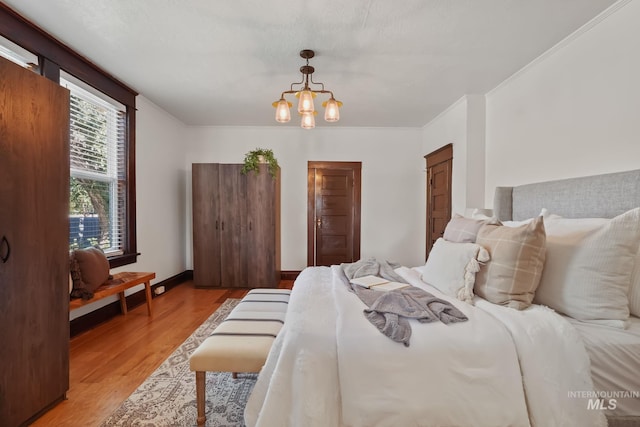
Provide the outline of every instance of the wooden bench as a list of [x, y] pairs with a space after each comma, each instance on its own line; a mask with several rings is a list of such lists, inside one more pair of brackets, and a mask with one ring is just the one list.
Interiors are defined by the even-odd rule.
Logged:
[[198, 426], [204, 425], [206, 420], [205, 410], [206, 372], [232, 372], [234, 379], [237, 372], [259, 372], [264, 364], [270, 351], [273, 342], [284, 323], [291, 290], [279, 289], [254, 289], [249, 292], [231, 312], [222, 323], [217, 326], [209, 337], [205, 339], [190, 357], [190, 370], [196, 373], [196, 390], [197, 422]]
[[151, 299], [152, 300], [150, 281], [156, 277], [155, 272], [123, 272], [114, 274], [112, 279], [99, 287], [94, 293], [94, 297], [88, 300], [84, 300], [80, 298], [70, 300], [69, 306], [69, 310], [73, 310], [109, 296], [119, 294], [121, 309], [123, 314], [127, 313], [125, 290], [140, 284], [144, 284], [148, 315], [152, 315]]

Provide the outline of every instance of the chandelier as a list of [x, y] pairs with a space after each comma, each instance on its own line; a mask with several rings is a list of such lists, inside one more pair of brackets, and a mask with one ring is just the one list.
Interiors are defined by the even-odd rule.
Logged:
[[[275, 118], [277, 122], [284, 123], [289, 122], [291, 118], [290, 107], [293, 105], [285, 99], [285, 94], [294, 94], [299, 99], [297, 112], [301, 115], [301, 127], [305, 129], [311, 129], [315, 127], [315, 117], [316, 113], [313, 100], [318, 94], [330, 94], [330, 98], [321, 104], [325, 109], [324, 119], [328, 122], [335, 122], [339, 120], [339, 108], [343, 105], [342, 102], [335, 100], [333, 93], [329, 90], [325, 90], [324, 83], [314, 82], [312, 76], [315, 70], [313, 66], [309, 65], [309, 59], [315, 57], [315, 51], [306, 49], [299, 52], [300, 56], [306, 60], [306, 65], [301, 66], [300, 70], [302, 74], [302, 82], [291, 83], [290, 90], [282, 92], [280, 99], [272, 104], [276, 109], [276, 113]], [[293, 89], [294, 85], [304, 85], [301, 89], [297, 91]], [[319, 90], [313, 89], [308, 85], [310, 84], [320, 86]]]

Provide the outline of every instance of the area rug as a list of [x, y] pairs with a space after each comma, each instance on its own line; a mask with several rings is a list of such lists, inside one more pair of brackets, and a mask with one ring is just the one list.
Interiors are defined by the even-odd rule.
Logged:
[[[143, 426], [148, 427], [197, 426], [195, 373], [189, 370], [189, 357], [198, 346], [229, 313], [239, 303], [238, 299], [227, 299], [183, 344], [168, 357], [157, 370], [153, 372], [121, 406], [101, 424], [102, 427], [113, 426]], [[257, 374], [239, 374], [237, 379], [232, 379], [231, 373], [207, 373], [206, 390], [206, 427], [244, 427], [243, 414], [245, 405], [257, 378]]]

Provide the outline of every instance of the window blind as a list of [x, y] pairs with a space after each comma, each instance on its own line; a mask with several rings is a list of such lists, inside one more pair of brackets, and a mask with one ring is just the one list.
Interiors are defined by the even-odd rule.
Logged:
[[124, 239], [126, 235], [126, 145], [126, 111], [125, 107], [103, 95], [99, 96], [89, 88], [82, 87], [65, 75], [60, 84], [70, 90], [70, 175], [71, 179], [70, 198], [70, 249], [74, 249], [98, 245], [109, 255], [122, 254], [125, 244]]

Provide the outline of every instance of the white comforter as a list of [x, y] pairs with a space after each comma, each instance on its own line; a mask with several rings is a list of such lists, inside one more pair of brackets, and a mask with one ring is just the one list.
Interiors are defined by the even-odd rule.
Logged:
[[578, 335], [570, 324], [550, 310], [537, 306], [521, 311], [500, 307], [477, 298], [475, 307], [448, 297], [419, 280], [416, 271], [404, 268], [396, 270], [409, 282], [453, 303], [468, 317], [470, 321], [448, 325], [440, 323], [421, 324], [412, 320], [412, 338], [408, 348], [387, 338], [366, 320], [362, 312], [364, 305], [344, 284], [344, 275], [335, 266], [308, 268], [301, 273], [292, 292], [286, 322], [275, 343], [247, 404], [244, 420], [248, 427], [413, 426], [605, 426], [606, 421], [602, 413], [587, 410], [585, 401], [567, 398], [569, 391], [592, 390], [588, 358]]

